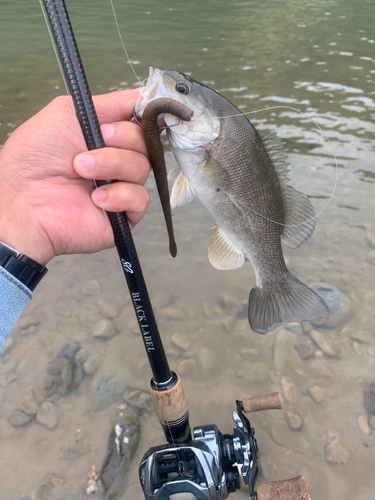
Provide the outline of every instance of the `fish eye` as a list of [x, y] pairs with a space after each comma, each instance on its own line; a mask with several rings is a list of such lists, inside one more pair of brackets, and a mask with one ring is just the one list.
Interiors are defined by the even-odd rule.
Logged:
[[176, 87], [175, 87], [178, 92], [184, 95], [188, 95], [190, 92], [190, 88], [187, 84], [183, 82], [180, 82], [176, 84]]

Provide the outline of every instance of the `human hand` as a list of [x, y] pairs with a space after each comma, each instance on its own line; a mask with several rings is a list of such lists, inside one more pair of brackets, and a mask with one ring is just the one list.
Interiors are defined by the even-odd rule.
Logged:
[[[107, 148], [89, 151], [88, 153], [71, 97], [58, 97], [38, 113], [14, 131], [0, 152], [0, 240], [23, 254], [44, 265], [56, 255], [79, 253], [92, 253], [114, 246], [113, 231], [102, 209], [113, 212], [126, 212], [131, 227], [137, 224], [143, 216], [149, 203], [149, 194], [143, 186], [150, 170], [146, 148], [141, 128], [130, 120], [133, 108], [139, 93], [138, 89], [118, 92], [92, 97]], [[95, 189], [93, 179], [102, 180], [116, 179], [121, 181]]]

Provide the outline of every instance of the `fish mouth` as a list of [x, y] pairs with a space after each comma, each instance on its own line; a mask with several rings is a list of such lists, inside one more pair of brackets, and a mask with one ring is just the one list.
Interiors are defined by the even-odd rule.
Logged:
[[142, 89], [139, 96], [134, 108], [135, 115], [139, 118], [141, 118], [144, 110], [148, 103], [154, 99], [166, 97], [167, 93], [166, 90], [162, 84], [162, 70], [160, 70], [151, 66], [149, 69], [149, 74], [146, 85]]

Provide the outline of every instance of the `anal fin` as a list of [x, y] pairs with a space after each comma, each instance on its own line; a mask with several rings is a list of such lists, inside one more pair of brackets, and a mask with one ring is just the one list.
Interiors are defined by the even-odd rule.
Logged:
[[245, 263], [245, 255], [224, 233], [219, 227], [215, 226], [214, 232], [211, 237], [208, 252], [208, 257], [212, 266], [220, 270], [226, 270], [239, 268]]

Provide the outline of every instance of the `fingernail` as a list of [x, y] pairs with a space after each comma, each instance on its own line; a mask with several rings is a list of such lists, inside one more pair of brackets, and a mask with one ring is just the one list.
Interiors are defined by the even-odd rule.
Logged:
[[107, 141], [113, 138], [115, 132], [115, 128], [113, 125], [109, 124], [104, 124], [101, 126], [101, 130], [104, 140]]
[[94, 191], [93, 190], [92, 197], [94, 202], [100, 205], [105, 203], [103, 202], [105, 202], [107, 198], [107, 194], [106, 191], [99, 188]]
[[78, 159], [78, 163], [80, 168], [86, 172], [90, 172], [94, 171], [95, 161], [92, 155], [88, 154], [82, 154]]

